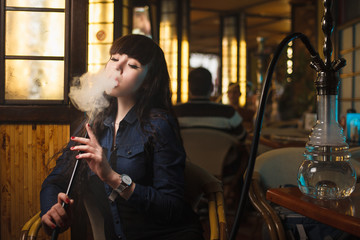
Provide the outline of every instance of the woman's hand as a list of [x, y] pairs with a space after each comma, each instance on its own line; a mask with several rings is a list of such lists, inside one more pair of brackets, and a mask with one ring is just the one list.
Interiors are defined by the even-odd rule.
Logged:
[[90, 169], [103, 181], [111, 185], [112, 179], [117, 178], [118, 174], [112, 169], [108, 162], [104, 152], [102, 148], [98, 142], [89, 124], [86, 124], [86, 128], [89, 138], [77, 137], [71, 137], [71, 140], [81, 144], [71, 147], [71, 150], [81, 152], [75, 157], [78, 159], [85, 159]]
[[[58, 202], [54, 205], [52, 207], [47, 213], [42, 216], [41, 221], [45, 231], [48, 235], [51, 235], [56, 226], [60, 227], [60, 232], [62, 232], [66, 230], [70, 226], [72, 217], [71, 214], [71, 208], [74, 202], [74, 200], [70, 199], [69, 198], [65, 193], [59, 193], [58, 196]], [[66, 209], [61, 206], [63, 202], [69, 205], [67, 207]]]

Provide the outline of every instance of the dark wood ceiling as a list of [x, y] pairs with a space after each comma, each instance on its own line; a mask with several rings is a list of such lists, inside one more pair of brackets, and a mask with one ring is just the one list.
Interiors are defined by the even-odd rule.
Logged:
[[230, 14], [242, 12], [245, 14], [247, 49], [257, 48], [257, 37], [263, 37], [266, 45], [277, 45], [284, 37], [290, 33], [291, 29], [291, 11], [290, 0], [190, 0], [190, 52], [211, 53], [219, 54], [219, 49], [220, 40], [220, 16], [225, 16]]

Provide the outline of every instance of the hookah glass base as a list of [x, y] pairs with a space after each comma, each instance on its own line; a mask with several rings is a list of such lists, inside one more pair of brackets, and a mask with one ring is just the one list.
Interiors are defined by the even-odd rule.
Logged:
[[347, 150], [348, 150], [348, 146], [340, 147], [333, 147], [329, 146], [325, 147], [307, 145], [305, 152], [305, 159], [302, 163], [299, 169], [298, 176], [298, 185], [301, 192], [311, 197], [321, 199], [340, 199], [345, 198], [351, 195], [355, 188], [356, 178], [356, 174], [350, 162], [350, 155]]

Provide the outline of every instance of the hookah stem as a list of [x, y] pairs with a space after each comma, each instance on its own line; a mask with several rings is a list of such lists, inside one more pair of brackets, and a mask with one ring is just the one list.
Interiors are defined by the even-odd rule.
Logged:
[[[68, 197], [71, 190], [73, 181], [77, 172], [79, 163], [80, 160], [78, 159], [77, 158], [73, 169], [72, 174], [70, 178], [66, 192], [66, 194]], [[59, 226], [56, 226], [52, 233], [52, 240], [56, 240], [58, 237], [60, 229]], [[65, 210], [70, 205], [64, 202], [63, 201], [62, 206]], [[84, 136], [86, 138], [88, 137], [88, 133], [86, 132]], [[80, 151], [79, 153], [81, 153]]]

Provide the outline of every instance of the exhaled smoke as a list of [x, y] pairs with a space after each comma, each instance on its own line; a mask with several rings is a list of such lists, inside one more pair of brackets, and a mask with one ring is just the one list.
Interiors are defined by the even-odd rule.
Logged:
[[103, 69], [95, 73], [88, 72], [84, 74], [80, 77], [74, 78], [72, 85], [70, 88], [69, 96], [74, 106], [81, 111], [86, 112], [89, 118], [89, 122], [92, 122], [93, 118], [96, 114], [100, 112], [104, 109], [109, 106], [109, 101], [105, 96], [105, 92], [109, 92], [116, 86], [117, 82], [112, 78], [105, 73]]

